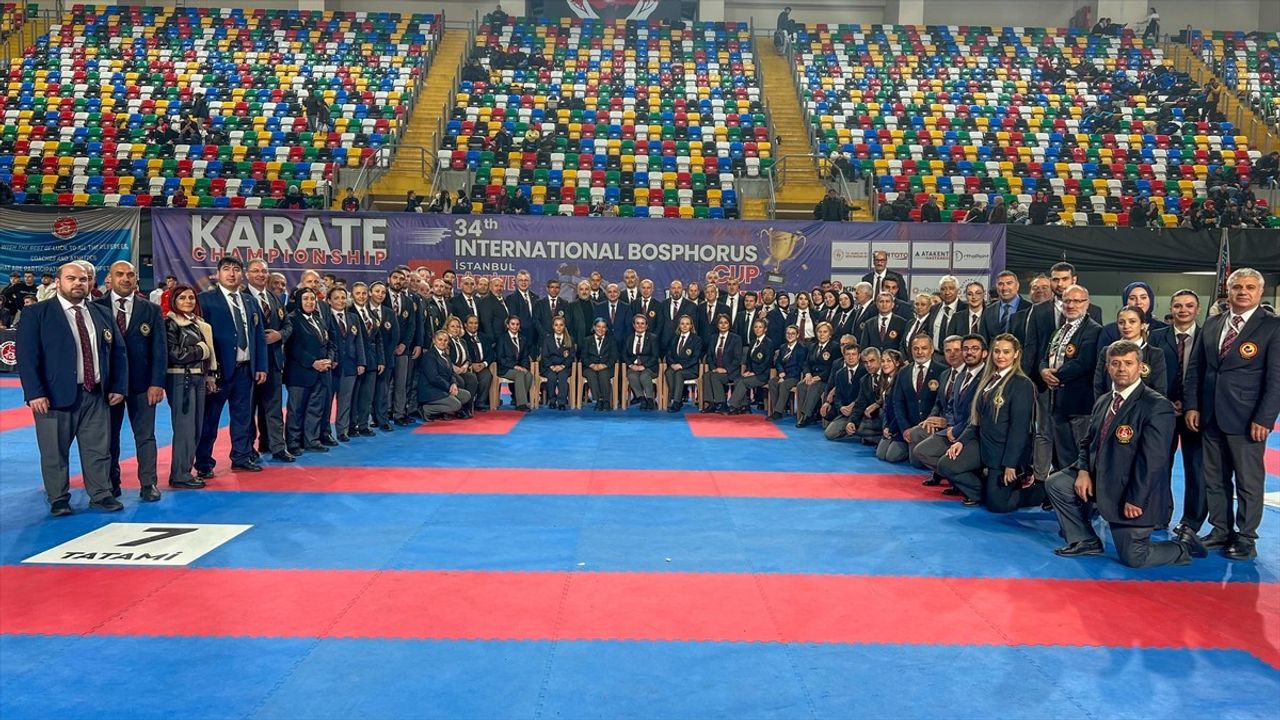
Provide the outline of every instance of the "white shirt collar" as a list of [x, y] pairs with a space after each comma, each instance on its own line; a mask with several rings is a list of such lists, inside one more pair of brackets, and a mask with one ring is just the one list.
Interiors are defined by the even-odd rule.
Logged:
[[1116, 391], [1113, 384], [1113, 393], [1118, 392], [1122, 398], [1122, 402], [1126, 402], [1129, 398], [1137, 389], [1142, 384], [1140, 380], [1135, 382], [1123, 390]]
[[893, 315], [891, 311], [890, 313], [884, 314], [879, 314], [878, 318], [879, 317], [882, 320], [887, 320], [893, 317]]
[[[1249, 322], [1254, 313], [1258, 310], [1258, 306], [1255, 307], [1243, 313], [1239, 313], [1239, 315], [1242, 319], [1241, 328]], [[1229, 311], [1228, 315], [1235, 315], [1234, 311]], [[1227, 323], [1230, 324], [1230, 318], [1228, 318]]]
[[78, 305], [72, 303], [60, 294], [56, 295], [56, 296], [63, 309], [64, 312], [68, 312], [73, 307], [84, 307], [87, 305], [86, 301], [82, 301]]
[[228, 289], [220, 284], [218, 286], [220, 290], [228, 300], [230, 302], [231, 297], [235, 296], [238, 303], [239, 297], [239, 291], [234, 291]]
[[1188, 341], [1192, 341], [1198, 329], [1197, 325], [1193, 322], [1186, 331], [1179, 330], [1176, 326], [1170, 326], [1172, 331], [1175, 342], [1179, 334], [1186, 334], [1188, 337]]
[[927, 374], [929, 370], [931, 365], [931, 359], [921, 363], [913, 360], [912, 364], [916, 366], [916, 370], [922, 368]]
[[131, 305], [134, 299], [133, 295], [125, 296], [120, 296], [115, 291], [111, 291], [111, 301], [113, 306], [118, 306], [120, 300], [124, 300], [127, 306]]

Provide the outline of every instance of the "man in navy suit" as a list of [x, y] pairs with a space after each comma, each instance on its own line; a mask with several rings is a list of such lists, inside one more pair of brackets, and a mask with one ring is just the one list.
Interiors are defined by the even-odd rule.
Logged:
[[1093, 379], [1098, 357], [1098, 339], [1102, 328], [1088, 315], [1089, 293], [1083, 286], [1073, 285], [1063, 293], [1063, 324], [1053, 334], [1039, 363], [1039, 376], [1050, 393], [1049, 412], [1055, 462], [1053, 468], [1062, 469], [1073, 464], [1086, 432], [1094, 399]]
[[[532, 280], [529, 272], [521, 269], [516, 276], [516, 289], [506, 297], [506, 302], [510, 315], [520, 319], [520, 333], [524, 344], [531, 352], [535, 345], [537, 337], [537, 330], [533, 318], [533, 308], [539, 297], [530, 290]], [[506, 319], [504, 317], [502, 326], [505, 327]]]
[[[560, 298], [561, 284], [558, 279], [551, 279], [546, 282], [547, 297], [535, 301], [532, 314], [535, 326], [535, 336], [540, 347], [541, 338], [553, 334], [552, 325], [555, 317], [564, 317], [568, 311], [569, 303]], [[575, 341], [582, 341], [586, 336], [574, 336]]]
[[635, 313], [633, 306], [625, 301], [618, 286], [611, 283], [606, 288], [605, 302], [596, 305], [594, 317], [599, 317], [604, 319], [609, 329], [609, 334], [617, 346], [621, 348], [630, 332], [630, 324]]
[[1019, 294], [1020, 282], [1016, 274], [1006, 269], [997, 275], [995, 286], [997, 298], [982, 315], [984, 337], [988, 340], [1006, 332], [1015, 336], [1025, 347], [1026, 335], [1025, 328], [1027, 315], [1030, 311], [1031, 303]]
[[887, 269], [888, 253], [882, 250], [878, 250], [873, 253], [873, 269], [861, 278], [862, 282], [866, 282], [871, 284], [872, 297], [877, 296], [886, 289], [883, 284], [885, 279], [894, 279], [897, 283], [895, 294], [896, 300], [907, 301], [907, 285], [902, 275], [894, 271]]
[[[911, 430], [911, 441], [915, 441], [911, 452], [912, 464], [933, 471], [933, 475], [922, 483], [927, 486], [941, 485], [941, 478], [936, 472], [939, 462], [968, 425], [973, 397], [977, 390], [987, 354], [987, 343], [981, 335], [969, 335], [962, 338], [949, 337], [944, 342], [944, 355], [952, 369], [943, 378], [941, 387], [929, 416], [917, 427]], [[958, 347], [958, 363], [952, 363], [952, 346]], [[924, 437], [915, 437], [920, 432]]]
[[425, 340], [425, 327], [415, 294], [407, 290], [408, 274], [406, 267], [395, 268], [388, 276], [388, 291], [383, 303], [384, 312], [388, 312], [397, 319], [398, 341], [394, 349], [394, 362], [387, 362], [393, 373], [390, 412], [391, 420], [398, 426], [410, 425], [409, 415], [415, 411], [416, 405], [410, 401], [409, 390], [413, 364], [421, 355]]
[[72, 441], [78, 442], [84, 483], [91, 507], [110, 512], [123, 509], [123, 505], [112, 496], [110, 478], [110, 428], [109, 407], [124, 402], [128, 387], [126, 348], [110, 315], [101, 308], [86, 301], [94, 281], [94, 271], [75, 261], [59, 267], [56, 296], [26, 308], [17, 332], [17, 359], [25, 403], [32, 409], [45, 489], [53, 517], [71, 515], [68, 454]]
[[681, 316], [688, 315], [696, 320], [696, 307], [684, 297], [683, 282], [674, 279], [670, 284], [668, 298], [660, 304], [659, 316], [661, 320], [657, 330], [659, 341], [659, 351], [662, 355], [670, 348], [673, 338], [677, 333], [678, 321]]
[[933, 341], [926, 335], [918, 335], [910, 340], [910, 362], [901, 369], [890, 393], [889, 402], [891, 409], [887, 416], [885, 431], [891, 442], [884, 459], [888, 462], [897, 463], [907, 460], [915, 446], [924, 438], [924, 431], [913, 435], [913, 430], [928, 417], [943, 386], [943, 374], [950, 371], [946, 364], [935, 361]]
[[[336, 352], [336, 366], [331, 375], [331, 400], [336, 400], [335, 422], [337, 442], [350, 442], [356, 381], [370, 368], [364, 347], [367, 341], [363, 325], [358, 314], [348, 306], [346, 290], [336, 286], [328, 291], [328, 331]], [[327, 402], [325, 416], [322, 421], [322, 427], [329, 427], [327, 410], [330, 406]], [[444, 287], [444, 281], [436, 279], [437, 283]]]
[[[1222, 547], [1225, 557], [1241, 561], [1256, 557], [1257, 530], [1262, 519], [1265, 475], [1264, 457], [1267, 438], [1280, 412], [1280, 319], [1260, 307], [1264, 284], [1260, 273], [1248, 267], [1233, 271], [1227, 282], [1229, 306], [1227, 311], [1208, 320], [1196, 340], [1186, 375], [1184, 405], [1187, 427], [1203, 434], [1203, 466], [1207, 495], [1208, 517], [1213, 529], [1203, 541], [1207, 547]], [[1233, 497], [1238, 503], [1233, 512]]]
[[134, 438], [141, 499], [145, 502], [155, 502], [161, 497], [157, 487], [155, 421], [155, 407], [163, 399], [168, 357], [164, 323], [159, 307], [137, 293], [137, 275], [133, 265], [125, 260], [112, 264], [107, 277], [112, 291], [95, 301], [113, 317], [119, 339], [125, 344], [128, 363], [128, 389], [125, 402], [110, 407], [111, 433], [111, 464], [110, 477], [113, 497], [120, 497], [121, 473], [119, 461], [123, 420], [127, 410]]
[[256, 302], [243, 290], [243, 264], [238, 258], [227, 256], [220, 260], [217, 267], [217, 284], [200, 294], [199, 303], [205, 319], [212, 328], [215, 354], [218, 362], [217, 391], [207, 396], [204, 419], [197, 448], [195, 466], [199, 479], [212, 478], [216, 463], [212, 454], [224, 404], [228, 406], [230, 414], [231, 462], [233, 470], [259, 472], [263, 468], [254, 460], [252, 410], [253, 387], [266, 381], [267, 351], [261, 313]]
[[271, 453], [273, 458], [282, 462], [292, 462], [296, 459], [287, 451], [282, 400], [283, 373], [285, 364], [284, 347], [292, 331], [284, 306], [269, 288], [270, 271], [267, 262], [259, 258], [250, 261], [246, 267], [247, 290], [263, 317], [264, 336], [267, 349], [266, 382], [255, 387], [255, 431], [257, 438], [257, 450], [259, 454]]
[[1173, 293], [1170, 304], [1171, 324], [1151, 332], [1148, 339], [1149, 344], [1164, 351], [1168, 378], [1168, 398], [1174, 405], [1176, 420], [1175, 436], [1169, 447], [1170, 463], [1181, 445], [1184, 474], [1184, 494], [1181, 519], [1175, 532], [1185, 526], [1195, 533], [1199, 532], [1208, 515], [1203, 464], [1202, 437], [1187, 426], [1185, 408], [1185, 378], [1194, 344], [1202, 330], [1196, 322], [1200, 307], [1198, 295], [1193, 290], [1185, 289]]
[[859, 330], [859, 346], [864, 349], [874, 347], [880, 350], [900, 348], [903, 342], [903, 335], [907, 328], [907, 321], [893, 312], [895, 302], [892, 295], [882, 292], [876, 299], [877, 314], [864, 321]]
[[1174, 431], [1174, 412], [1171, 402], [1141, 382], [1142, 353], [1137, 343], [1119, 340], [1107, 348], [1106, 361], [1113, 391], [1100, 396], [1093, 407], [1086, 436], [1079, 447], [1076, 462], [1052, 476], [1046, 488], [1067, 544], [1054, 552], [1065, 557], [1102, 554], [1104, 548], [1092, 525], [1093, 508], [1109, 523], [1121, 563], [1136, 568], [1188, 563], [1192, 557], [1206, 557], [1206, 548], [1190, 530], [1178, 535], [1176, 541], [1150, 542], [1150, 535], [1168, 515], [1171, 502], [1168, 449]]

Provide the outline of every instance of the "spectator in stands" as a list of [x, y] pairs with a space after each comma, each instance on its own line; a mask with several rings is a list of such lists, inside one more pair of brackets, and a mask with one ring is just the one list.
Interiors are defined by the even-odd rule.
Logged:
[[330, 204], [327, 198], [327, 194], [321, 184], [318, 183], [312, 190], [311, 194], [305, 198], [306, 202], [305, 209], [320, 210], [326, 210]]
[[517, 188], [516, 193], [509, 204], [507, 210], [508, 214], [527, 215], [530, 210], [530, 203], [528, 197], [526, 196], [523, 188]]
[[422, 200], [414, 190], [408, 190], [406, 196], [406, 204], [404, 212], [422, 212]]
[[1098, 35], [1104, 35], [1108, 34], [1109, 27], [1111, 23], [1111, 18], [1104, 17], [1099, 19], [1098, 22], [1094, 25], [1091, 31], [1091, 34]]
[[1265, 209], [1258, 206], [1255, 200], [1250, 199], [1246, 201], [1241, 211], [1241, 219], [1244, 226], [1251, 228], [1259, 228], [1266, 227], [1267, 221], [1267, 213]]
[[496, 153], [505, 153], [511, 150], [513, 140], [511, 135], [504, 126], [500, 126], [492, 139], [491, 144], [492, 150]]
[[847, 181], [852, 180], [856, 177], [856, 173], [846, 154], [840, 150], [836, 150], [832, 154], [831, 160], [832, 166], [831, 174], [833, 179], [840, 177]]
[[1254, 182], [1267, 186], [1275, 185], [1280, 177], [1280, 151], [1274, 151], [1261, 158], [1253, 168], [1252, 173], [1252, 178]]
[[940, 210], [937, 205], [936, 200], [931, 194], [923, 204], [920, 209], [920, 222], [942, 222]]
[[452, 207], [452, 214], [471, 214], [471, 204], [470, 200], [467, 196], [465, 191], [460, 189], [458, 191]]
[[1146, 28], [1143, 35], [1143, 40], [1153, 39], [1159, 41], [1159, 24], [1160, 16], [1154, 7], [1150, 7], [1148, 16]]
[[453, 204], [452, 197], [447, 191], [441, 189], [434, 197], [427, 209], [427, 212], [434, 213], [444, 213], [446, 214], [450, 212]]
[[482, 66], [474, 59], [469, 59], [464, 66], [462, 73], [462, 80], [470, 82], [486, 82], [488, 79], [488, 74]]
[[191, 144], [202, 144], [203, 140], [199, 121], [194, 118], [184, 114], [181, 119], [178, 140], [180, 143]]
[[178, 132], [173, 129], [167, 118], [161, 118], [156, 125], [148, 135], [148, 139], [152, 144], [167, 145], [171, 145], [177, 141], [179, 136]]
[[838, 196], [835, 190], [828, 190], [827, 194], [814, 208], [814, 218], [818, 220], [839, 222], [847, 220], [849, 215], [849, 208], [844, 199]]
[[970, 208], [963, 219], [963, 223], [975, 223], [980, 224], [988, 222], [987, 206], [985, 202], [979, 201]]
[[209, 106], [205, 94], [201, 92], [196, 94], [193, 100], [190, 113], [193, 118], [204, 120], [209, 118]]
[[287, 192], [278, 205], [279, 209], [290, 210], [301, 210], [306, 209], [306, 201], [301, 194], [297, 185], [290, 185]]
[[1002, 196], [996, 196], [990, 211], [987, 222], [991, 224], [1006, 224], [1008, 221], [1008, 209]]
[[905, 222], [909, 221], [912, 208], [911, 200], [906, 193], [900, 193], [893, 203], [894, 215], [894, 219], [900, 222]]
[[360, 200], [355, 196], [353, 188], [349, 187], [346, 190], [346, 195], [343, 200], [341, 206], [343, 211], [351, 213], [356, 212], [360, 209]]
[[3, 180], [0, 180], [0, 207], [13, 205], [15, 201], [15, 196], [9, 184]]
[[165, 306], [162, 302], [165, 292], [176, 286], [176, 277], [172, 275], [167, 275], [164, 279], [163, 283], [159, 283], [148, 296], [148, 300], [155, 304]]
[[57, 287], [54, 275], [48, 272], [44, 272], [41, 278], [41, 285], [37, 288], [36, 301], [41, 302], [54, 296], [57, 292]]
[[17, 272], [11, 272], [9, 276], [9, 284], [2, 290], [0, 290], [0, 307], [9, 312], [10, 319], [21, 308], [21, 298], [18, 294], [20, 289], [21, 281], [21, 274]]
[[177, 208], [184, 208], [188, 207], [189, 201], [184, 189], [180, 184], [176, 189], [170, 200], [170, 206]]
[[1014, 200], [1010, 202], [1008, 213], [1009, 223], [1023, 225], [1028, 224], [1028, 216], [1025, 208], [1022, 207], [1020, 201]]
[[1144, 196], [1139, 198], [1129, 209], [1129, 228], [1144, 228], [1149, 227], [1152, 223], [1153, 217], [1158, 217], [1158, 210], [1152, 205], [1148, 197]]
[[1044, 190], [1037, 190], [1028, 209], [1029, 224], [1034, 225], [1043, 225], [1047, 224], [1047, 219], [1050, 208]]
[[1195, 229], [1214, 229], [1218, 227], [1219, 214], [1216, 206], [1213, 200], [1205, 200], [1197, 209], [1193, 211], [1192, 220], [1192, 227]]
[[540, 144], [541, 138], [541, 132], [535, 127], [529, 127], [522, 139], [522, 151], [527, 152], [533, 152], [537, 150]]
[[882, 203], [877, 210], [877, 220], [882, 221], [895, 221], [897, 218], [897, 214], [895, 208], [896, 198], [894, 203]]
[[499, 3], [493, 10], [484, 17], [484, 23], [491, 25], [501, 25], [506, 23], [509, 18], [509, 16], [502, 8]]

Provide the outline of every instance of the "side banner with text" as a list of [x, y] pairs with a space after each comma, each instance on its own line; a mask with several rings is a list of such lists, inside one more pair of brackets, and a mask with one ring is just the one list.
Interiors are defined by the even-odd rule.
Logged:
[[957, 225], [945, 233], [918, 224], [894, 231], [895, 223], [835, 223], [784, 221], [727, 221], [705, 222], [672, 219], [552, 218], [521, 216], [469, 216], [386, 213], [347, 214], [326, 212], [224, 211], [203, 209], [158, 209], [153, 211], [152, 246], [157, 276], [172, 274], [182, 281], [207, 285], [221, 256], [231, 254], [243, 260], [262, 258], [295, 283], [302, 270], [310, 268], [360, 282], [383, 278], [394, 266], [425, 267], [434, 276], [448, 269], [496, 279], [502, 288], [513, 289], [516, 271], [529, 270], [538, 285], [552, 278], [574, 283], [595, 271], [616, 282], [629, 267], [663, 287], [672, 280], [701, 280], [711, 272], [721, 281], [734, 277], [755, 290], [769, 283], [790, 289], [809, 288], [826, 279], [855, 280], [870, 267], [870, 252], [883, 248], [891, 253], [890, 265], [927, 283], [950, 272], [983, 278], [1003, 265], [1004, 233], [1002, 226]]
[[99, 280], [103, 278], [107, 267], [116, 261], [134, 261], [135, 239], [138, 233], [140, 211], [136, 208], [65, 209], [55, 212], [26, 210], [6, 207], [0, 209], [0, 267], [11, 272], [36, 272], [51, 271], [64, 263], [74, 260], [86, 260], [96, 265]]

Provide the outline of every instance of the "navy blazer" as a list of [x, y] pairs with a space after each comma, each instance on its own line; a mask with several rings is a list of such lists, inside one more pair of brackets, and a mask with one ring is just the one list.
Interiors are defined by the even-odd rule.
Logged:
[[958, 437], [968, 427], [972, 401], [977, 389], [982, 371], [982, 366], [978, 367], [972, 380], [962, 388], [964, 374], [968, 372], [968, 367], [962, 366], [957, 370], [949, 369], [948, 373], [957, 373], [953, 382], [950, 374], [944, 374], [940, 379], [941, 387], [937, 394], [934, 406], [929, 414], [942, 417], [952, 430], [952, 437]]
[[[23, 310], [24, 320], [18, 325], [16, 340], [17, 363], [25, 401], [46, 397], [52, 410], [69, 410], [78, 407], [80, 385], [77, 381], [77, 349], [80, 339], [72, 330], [57, 295]], [[126, 395], [129, 388], [127, 352], [114, 320], [101, 306], [90, 302], [83, 303], [95, 327], [91, 339], [98, 348], [98, 374], [103, 392]], [[163, 337], [161, 327], [152, 332]]]
[[[1033, 383], [1026, 376], [1016, 375], [1009, 379], [997, 404], [997, 391], [983, 392], [983, 388], [976, 388], [977, 395], [978, 424], [969, 424], [956, 440], [966, 445], [976, 441], [980, 443], [980, 457], [983, 467], [999, 471], [1006, 468], [1023, 469], [1031, 464], [1035, 391]], [[981, 384], [981, 377], [974, 384]]]
[[732, 382], [739, 378], [742, 366], [745, 358], [742, 340], [732, 332], [725, 334], [725, 340], [721, 358], [717, 358], [716, 348], [720, 340], [720, 333], [715, 333], [709, 336], [706, 343], [705, 356], [709, 369], [716, 369], [721, 368], [726, 370], [727, 379]]
[[843, 364], [841, 352], [839, 347], [838, 338], [833, 338], [823, 345], [815, 340], [809, 346], [807, 365], [805, 372], [818, 376], [823, 383], [828, 383], [833, 367]]
[[442, 356], [436, 348], [432, 346], [424, 351], [417, 366], [418, 375], [417, 392], [417, 397], [419, 404], [430, 403], [449, 395], [450, 387], [455, 383], [453, 370], [449, 360]]
[[[134, 295], [132, 311], [124, 338], [128, 362], [128, 394], [132, 395], [146, 392], [149, 387], [164, 388], [168, 357], [165, 329], [160, 307], [139, 294]], [[118, 329], [115, 320], [114, 294], [109, 293], [93, 302], [107, 310], [112, 320], [112, 327]]]
[[679, 347], [679, 334], [673, 335], [669, 342], [669, 346], [664, 354], [664, 360], [668, 365], [679, 364], [684, 368], [692, 368], [696, 369], [703, 356], [703, 349], [702, 342], [696, 332], [690, 332], [683, 348]]
[[286, 342], [286, 364], [284, 370], [284, 382], [288, 386], [309, 388], [314, 386], [318, 381], [331, 375], [331, 371], [320, 372], [314, 369], [313, 364], [316, 360], [325, 359], [334, 360], [337, 355], [323, 316], [317, 316], [315, 325], [308, 321], [305, 314], [299, 309], [288, 313], [288, 319], [293, 330]]
[[579, 342], [587, 338], [593, 333], [594, 321], [598, 316], [596, 303], [589, 298], [585, 300], [575, 300], [569, 303], [565, 314], [567, 330], [575, 341]]
[[757, 307], [763, 315], [768, 324], [767, 331], [767, 336], [772, 342], [775, 348], [779, 347], [785, 343], [786, 314], [775, 305], [773, 311], [766, 313], [763, 312], [763, 307], [758, 305]]
[[[235, 323], [230, 306], [220, 286], [214, 286], [199, 294], [199, 304], [204, 318], [211, 326], [218, 364], [219, 382], [220, 388], [236, 367], [237, 343]], [[263, 319], [257, 302], [247, 293], [241, 290], [239, 297], [247, 318], [247, 333], [249, 356], [249, 367], [253, 374], [267, 371], [267, 350], [263, 327]]]
[[[1151, 332], [1148, 337], [1148, 345], [1164, 350], [1165, 355], [1168, 393], [1162, 393], [1173, 402], [1178, 403], [1183, 402], [1185, 397], [1183, 377], [1182, 359], [1177, 354], [1177, 331], [1170, 325]], [[1189, 349], [1194, 352], [1195, 341], [1202, 332], [1202, 328], [1197, 325], [1193, 333]], [[1192, 353], [1188, 353], [1188, 365], [1190, 358]]]
[[[1148, 342], [1143, 348], [1141, 355], [1142, 368], [1141, 381], [1150, 388], [1167, 397], [1168, 385], [1165, 351]], [[1107, 369], [1106, 346], [1100, 346], [1098, 352], [1098, 358], [1094, 373], [1093, 384], [1094, 398], [1110, 392], [1112, 384]]]
[[399, 324], [393, 312], [385, 306], [373, 306], [370, 302], [369, 307], [371, 316], [378, 328], [372, 336], [378, 346], [374, 366], [375, 371], [377, 364], [382, 364], [387, 367], [393, 366], [395, 358], [395, 348], [399, 341]]
[[[895, 279], [897, 283], [897, 288], [896, 299], [902, 301], [908, 300], [908, 290], [907, 283], [901, 274], [895, 271], [886, 269], [885, 274], [885, 279]], [[875, 280], [875, 273], [872, 271], [863, 275], [861, 281], [872, 284], [874, 290]]]
[[492, 293], [480, 298], [480, 328], [481, 332], [494, 337], [506, 331], [506, 321], [511, 313], [504, 297], [497, 293]]
[[854, 403], [861, 392], [863, 379], [868, 374], [864, 365], [860, 363], [854, 370], [850, 380], [847, 366], [842, 363], [832, 368], [831, 377], [833, 390], [832, 399], [832, 405], [838, 408]]
[[[678, 323], [681, 316], [688, 315], [694, 322], [694, 333], [697, 333], [697, 305], [682, 298], [668, 298], [659, 305], [658, 314], [661, 319], [657, 332], [660, 339], [661, 348], [664, 352], [672, 342], [672, 338], [678, 334]], [[672, 304], [676, 304], [676, 317], [672, 320], [671, 313]]]
[[[433, 338], [436, 331], [444, 329], [447, 319], [453, 314], [450, 304], [451, 298], [444, 298], [444, 310], [440, 308], [437, 297], [433, 296], [420, 299], [424, 309], [424, 321], [427, 325], [427, 338]], [[428, 341], [423, 344], [432, 344]]]
[[1200, 414], [1200, 427], [1207, 427], [1214, 421], [1223, 433], [1230, 435], [1248, 435], [1250, 423], [1257, 423], [1269, 429], [1273, 427], [1280, 410], [1280, 320], [1259, 307], [1241, 330], [1231, 349], [1224, 358], [1219, 358], [1218, 348], [1225, 329], [1227, 313], [1210, 318], [1196, 338], [1187, 372], [1185, 387], [1184, 411], [1197, 410]]
[[371, 372], [376, 374], [378, 365], [386, 365], [383, 351], [384, 347], [382, 323], [374, 317], [370, 307], [366, 305], [366, 310], [371, 315], [367, 324], [360, 315], [359, 306], [351, 305], [348, 317], [354, 316], [361, 325], [360, 333], [364, 346], [366, 372]]
[[800, 380], [807, 364], [808, 356], [808, 348], [804, 343], [796, 342], [794, 346], [789, 349], [788, 345], [784, 344], [778, 347], [775, 352], [775, 360], [774, 367], [780, 375], [785, 374], [786, 378]]
[[[1057, 417], [1089, 415], [1094, 401], [1093, 380], [1098, 358], [1098, 338], [1102, 328], [1091, 318], [1085, 316], [1064, 349], [1064, 359], [1056, 374], [1060, 384], [1053, 394], [1052, 411]], [[1037, 374], [1048, 366], [1048, 353], [1052, 343], [1045, 344], [1045, 354], [1038, 360]]]
[[569, 311], [570, 303], [562, 298], [557, 298], [554, 315], [550, 308], [550, 297], [545, 297], [536, 301], [533, 310], [533, 322], [539, 340], [545, 335], [553, 333], [552, 325], [555, 317], [566, 317], [566, 330], [568, 326], [567, 315]]
[[897, 315], [890, 315], [887, 325], [887, 332], [882, 340], [880, 333], [880, 317], [878, 313], [862, 323], [859, 332], [859, 344], [863, 350], [869, 347], [874, 347], [880, 350], [901, 348], [907, 331], [907, 320]]
[[469, 362], [491, 364], [496, 362], [496, 350], [494, 344], [488, 335], [482, 332], [472, 335], [464, 332], [463, 337], [468, 347]]
[[282, 372], [284, 365], [284, 345], [291, 330], [288, 320], [288, 312], [277, 296], [269, 291], [266, 292], [268, 306], [265, 313], [256, 290], [246, 285], [245, 289], [254, 303], [258, 306], [259, 312], [263, 314], [263, 331], [274, 330], [281, 333], [282, 337], [279, 342], [267, 345], [267, 367], [269, 371]]
[[[1057, 328], [1056, 304], [1054, 300], [1046, 300], [1032, 306], [1026, 317], [1025, 334], [1022, 341], [1024, 346], [1022, 360], [1023, 372], [1030, 377], [1038, 390], [1044, 391], [1046, 387], [1039, 373]], [[1099, 326], [1097, 333], [1101, 333], [1100, 318], [1100, 309], [1091, 303], [1087, 314], [1089, 319]], [[1072, 414], [1083, 415], [1089, 413], [1089, 405]]]
[[463, 322], [465, 328], [465, 321], [468, 316], [474, 315], [483, 323], [483, 311], [481, 307], [480, 296], [473, 294], [471, 297], [471, 302], [475, 307], [475, 311], [473, 312], [464, 295], [460, 293], [455, 295], [448, 301], [451, 314], [457, 317]]
[[896, 439], [901, 441], [903, 432], [921, 423], [930, 413], [943, 386], [943, 375], [951, 369], [939, 362], [930, 362], [921, 391], [918, 395], [915, 388], [916, 369], [914, 360], [901, 368], [890, 397], [890, 403], [892, 407], [890, 429]]
[[1000, 334], [1007, 332], [1013, 335], [1025, 346], [1027, 317], [1032, 306], [1030, 302], [1019, 295], [1013, 302], [1012, 310], [1007, 319], [1007, 323], [1002, 324], [1000, 320], [1002, 309], [1002, 302], [998, 299], [989, 304], [984, 312], [981, 321], [984, 327], [984, 336], [988, 341]]
[[[963, 309], [953, 315], [947, 334], [952, 335], [964, 336], [970, 334], [972, 328], [971, 311], [967, 304]], [[989, 343], [991, 337], [988, 333], [987, 325], [991, 315], [991, 307], [984, 307], [978, 319], [978, 327], [977, 334], [983, 337]], [[995, 321], [993, 325], [999, 325]]]
[[610, 315], [610, 304], [607, 300], [603, 303], [594, 305], [594, 317], [603, 318], [608, 326], [609, 334], [616, 345], [620, 345], [630, 332], [635, 312], [633, 306], [625, 302], [620, 298], [616, 304], [612, 319]]
[[[397, 325], [397, 345], [405, 344], [404, 356], [411, 356], [413, 348], [422, 346], [425, 335], [425, 327], [418, 303], [418, 299], [415, 294], [408, 292], [401, 293], [401, 305], [399, 315], [395, 313], [391, 295], [392, 291], [388, 288], [388, 295], [384, 298], [383, 307], [385, 312], [395, 317]], [[392, 346], [392, 357], [396, 357]]]
[[497, 336], [495, 354], [496, 361], [498, 365], [498, 375], [506, 375], [512, 368], [519, 366], [531, 371], [531, 352], [530, 343], [526, 341], [522, 333], [518, 336], [520, 341], [518, 346], [512, 342], [510, 333], [504, 330]]
[[749, 344], [754, 337], [754, 332], [752, 326], [755, 320], [761, 318], [762, 314], [758, 306], [752, 308], [750, 312], [750, 317], [748, 320], [748, 311], [744, 308], [740, 308], [736, 318], [735, 318], [732, 330], [736, 334], [743, 340], [744, 346]]
[[[538, 332], [534, 322], [533, 311], [540, 297], [531, 291], [527, 292], [531, 301], [527, 304], [519, 291], [514, 291], [506, 296], [505, 301], [511, 315], [518, 317], [522, 323], [520, 333], [523, 338], [536, 342]], [[505, 332], [505, 317], [499, 330], [490, 330], [490, 332], [499, 333]]]
[[[1111, 392], [1099, 397], [1093, 408], [1087, 438], [1082, 442], [1076, 467], [1088, 469], [1094, 481], [1095, 503], [1100, 515], [1112, 524], [1152, 527], [1165, 523], [1172, 508], [1170, 473], [1172, 460], [1169, 450], [1174, 440], [1175, 418], [1172, 402], [1143, 383], [1120, 406], [1106, 437], [1100, 437], [1101, 428], [1112, 402]], [[1131, 503], [1144, 511], [1137, 519], [1126, 518], [1122, 509], [1125, 503]]]
[[[880, 372], [874, 374], [868, 373], [864, 374], [861, 381], [858, 395], [855, 401], [851, 416], [855, 424], [859, 425], [866, 420], [865, 411], [872, 404], [878, 404], [877, 410], [871, 417], [881, 419], [885, 418], [885, 409], [895, 381], [894, 378], [884, 379]], [[887, 386], [882, 388], [882, 382], [888, 382]]]
[[596, 337], [594, 333], [578, 344], [579, 350], [579, 356], [584, 365], [603, 364], [612, 368], [619, 361], [618, 344], [614, 338], [608, 335], [604, 337], [599, 351], [596, 345]]
[[774, 351], [774, 345], [767, 335], [757, 343], [757, 339], [753, 336], [751, 340], [744, 342], [745, 362], [744, 360], [745, 369], [757, 375], [767, 377], [773, 365]]
[[342, 312], [346, 327], [345, 333], [340, 327], [336, 318], [336, 312], [329, 312], [328, 317], [328, 329], [335, 346], [338, 364], [336, 375], [342, 377], [356, 376], [358, 367], [367, 367], [363, 322], [354, 311], [348, 309]]
[[637, 336], [634, 332], [628, 335], [620, 347], [622, 361], [628, 365], [642, 364], [647, 370], [656, 372], [659, 364], [659, 340], [657, 335], [651, 331], [645, 331], [639, 354], [635, 352], [636, 340]]
[[544, 369], [554, 365], [564, 365], [567, 369], [571, 367], [577, 356], [577, 348], [565, 337], [561, 347], [556, 347], [554, 333], [548, 333], [542, 337], [539, 346], [540, 368]]
[[[729, 308], [717, 300], [710, 310], [705, 299], [695, 305], [696, 313], [694, 317], [696, 330], [703, 341], [704, 348], [707, 344], [707, 338], [718, 334], [717, 318], [721, 315], [729, 316]], [[733, 320], [730, 316], [730, 331], [732, 331]], [[708, 317], [709, 310], [713, 314]]]

